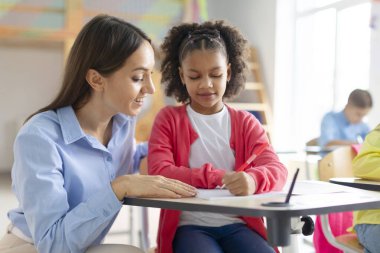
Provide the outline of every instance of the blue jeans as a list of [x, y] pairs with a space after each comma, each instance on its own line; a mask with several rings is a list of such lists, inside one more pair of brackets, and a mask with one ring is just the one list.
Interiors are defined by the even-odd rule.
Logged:
[[359, 224], [354, 226], [354, 228], [357, 234], [358, 239], [361, 244], [365, 247], [365, 253], [380, 253], [380, 225], [372, 224]]
[[245, 224], [239, 223], [235, 224], [227, 225], [219, 227], [210, 227], [190, 225], [181, 226], [177, 229], [173, 243], [173, 248], [175, 253], [237, 253], [235, 252], [244, 253], [275, 253], [274, 249], [267, 243], [267, 241], [254, 231], [248, 228]]

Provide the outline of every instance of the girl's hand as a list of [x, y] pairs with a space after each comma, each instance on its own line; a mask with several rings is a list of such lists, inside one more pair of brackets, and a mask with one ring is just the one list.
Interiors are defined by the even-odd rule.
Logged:
[[192, 186], [175, 179], [171, 179], [161, 176], [137, 175], [126, 175], [116, 178], [111, 184], [112, 188], [115, 194], [120, 201], [126, 196], [135, 197], [153, 197], [171, 198], [192, 197], [196, 195], [196, 189]]
[[253, 195], [256, 191], [256, 183], [252, 177], [248, 174], [244, 172], [234, 172], [232, 173], [226, 173], [222, 180], [223, 183], [228, 190], [233, 194], [239, 196]]

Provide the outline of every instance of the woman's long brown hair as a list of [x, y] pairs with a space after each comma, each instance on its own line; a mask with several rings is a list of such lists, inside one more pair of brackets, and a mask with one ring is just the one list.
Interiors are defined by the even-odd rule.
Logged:
[[86, 74], [89, 69], [94, 69], [104, 76], [108, 76], [122, 67], [128, 57], [137, 50], [144, 40], [151, 42], [149, 38], [143, 31], [131, 24], [121, 19], [106, 15], [98, 15], [89, 21], [82, 29], [78, 35], [70, 51], [66, 64], [61, 88], [57, 96], [51, 103], [29, 116], [26, 121], [36, 114], [50, 110], [52, 110], [71, 105], [75, 111], [80, 108], [88, 102], [91, 94], [91, 88], [86, 80]]

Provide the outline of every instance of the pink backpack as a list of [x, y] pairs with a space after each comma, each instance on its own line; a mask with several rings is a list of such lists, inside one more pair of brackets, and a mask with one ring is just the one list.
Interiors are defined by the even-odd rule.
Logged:
[[[351, 227], [352, 227], [353, 223], [353, 212], [344, 212], [340, 213], [334, 213], [328, 214], [328, 218], [330, 226], [332, 233], [335, 237], [340, 235], [350, 233], [346, 230]], [[313, 241], [316, 253], [342, 253], [344, 252], [336, 248], [329, 243], [323, 234], [320, 216], [318, 215], [315, 222], [315, 228], [313, 236]], [[350, 145], [356, 154], [360, 151], [361, 144]]]
[[[328, 216], [330, 227], [334, 236], [337, 236], [348, 233], [347, 229], [351, 227], [353, 223], [353, 212], [343, 212], [341, 213], [334, 213], [328, 214]], [[321, 221], [318, 215], [315, 222], [315, 228], [313, 237], [313, 241], [316, 253], [344, 253], [330, 244], [329, 244], [324, 235], [322, 229]]]

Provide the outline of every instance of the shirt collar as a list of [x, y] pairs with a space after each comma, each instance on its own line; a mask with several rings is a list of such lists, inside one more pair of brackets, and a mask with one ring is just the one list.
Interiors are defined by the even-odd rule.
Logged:
[[118, 126], [116, 127], [120, 128], [126, 124], [127, 122], [132, 120], [137, 117], [131, 116], [130, 116], [123, 114], [120, 113], [116, 114], [113, 118], [113, 126]]
[[81, 127], [73, 109], [71, 106], [68, 106], [57, 109], [57, 113], [58, 117], [61, 127], [63, 138], [66, 144], [69, 144], [74, 142], [86, 136]]
[[[59, 119], [64, 140], [66, 144], [72, 143], [84, 137], [87, 137], [80, 125], [72, 106], [68, 106], [57, 109], [58, 120]], [[113, 132], [121, 128], [129, 121], [133, 120], [136, 117], [133, 117], [119, 113], [113, 117], [114, 122], [113, 123]]]

